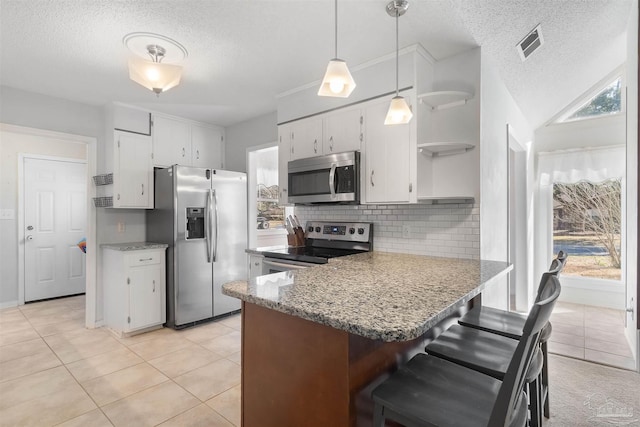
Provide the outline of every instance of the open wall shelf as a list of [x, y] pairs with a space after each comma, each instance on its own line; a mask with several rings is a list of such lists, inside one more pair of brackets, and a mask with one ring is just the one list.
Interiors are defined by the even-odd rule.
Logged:
[[417, 145], [418, 151], [420, 153], [427, 156], [432, 157], [448, 155], [461, 154], [471, 150], [476, 147], [473, 144], [457, 142], [432, 142], [430, 143], [421, 143]]
[[429, 92], [417, 95], [418, 101], [429, 106], [434, 110], [441, 110], [463, 105], [467, 103], [467, 101], [473, 98], [473, 94], [461, 91], [438, 91], [434, 92]]

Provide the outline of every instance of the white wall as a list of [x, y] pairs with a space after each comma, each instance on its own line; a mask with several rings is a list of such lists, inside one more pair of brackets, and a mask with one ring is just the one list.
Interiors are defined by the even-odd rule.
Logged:
[[275, 111], [267, 114], [226, 128], [225, 159], [225, 169], [242, 172], [247, 172], [246, 158], [247, 154], [247, 148], [261, 145], [277, 141], [278, 137], [277, 124], [277, 114]]
[[[93, 137], [97, 139], [98, 172], [104, 172], [104, 110], [100, 107], [83, 104], [8, 87], [0, 85], [0, 122], [3, 123], [72, 134]], [[143, 210], [121, 210], [97, 209], [97, 244], [145, 240], [145, 215]], [[2, 274], [9, 278], [0, 285], [0, 303], [16, 300], [11, 298], [17, 285], [17, 263], [10, 262], [6, 267], [3, 263]], [[99, 321], [102, 317], [102, 298], [100, 253], [98, 253], [97, 268], [97, 295], [98, 309], [96, 314]], [[127, 225], [124, 233], [117, 233], [117, 222], [123, 222]], [[17, 246], [6, 249], [12, 254], [17, 251]], [[4, 171], [5, 166], [0, 164]], [[57, 154], [46, 152], [52, 155]]]
[[[513, 136], [521, 143], [525, 143], [533, 139], [533, 130], [508, 91], [490, 59], [482, 54], [481, 67], [481, 91], [480, 182], [480, 223], [481, 259], [507, 261], [508, 224], [508, 148], [507, 123], [511, 126]], [[483, 304], [504, 309], [508, 309], [506, 276], [495, 286], [489, 287], [483, 294]]]

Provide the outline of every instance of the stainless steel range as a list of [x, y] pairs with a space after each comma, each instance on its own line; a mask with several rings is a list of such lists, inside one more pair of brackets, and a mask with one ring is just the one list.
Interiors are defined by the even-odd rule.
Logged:
[[373, 247], [373, 223], [322, 221], [308, 221], [305, 227], [306, 246], [290, 247], [274, 250], [262, 251], [264, 256], [262, 273], [267, 274], [304, 268], [315, 265], [327, 263], [330, 258], [372, 251]]

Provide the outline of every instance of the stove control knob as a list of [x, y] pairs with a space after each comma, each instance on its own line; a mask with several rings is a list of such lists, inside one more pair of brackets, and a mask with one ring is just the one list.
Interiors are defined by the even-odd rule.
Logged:
[[362, 235], [363, 233], [364, 235], [364, 230], [365, 232], [364, 228], [358, 228], [358, 234]]
[[320, 233], [321, 229], [320, 227], [316, 227], [315, 230], [317, 233]]
[[314, 228], [313, 226], [309, 226], [308, 228], [308, 232], [313, 232]]
[[354, 234], [356, 230], [354, 229], [356, 228], [349, 228], [349, 232], [350, 234]]

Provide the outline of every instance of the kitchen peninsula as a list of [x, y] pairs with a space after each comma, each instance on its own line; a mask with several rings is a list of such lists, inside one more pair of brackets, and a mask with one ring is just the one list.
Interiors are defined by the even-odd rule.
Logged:
[[509, 271], [510, 266], [504, 262], [442, 258], [403, 254], [371, 252], [332, 259], [326, 264], [301, 270], [284, 272], [225, 284], [222, 293], [242, 300], [242, 422], [244, 427], [295, 426], [345, 426], [370, 425], [370, 389], [400, 363], [422, 349], [425, 342], [440, 333], [442, 329], [463, 307], [479, 303], [480, 294], [488, 283]]

